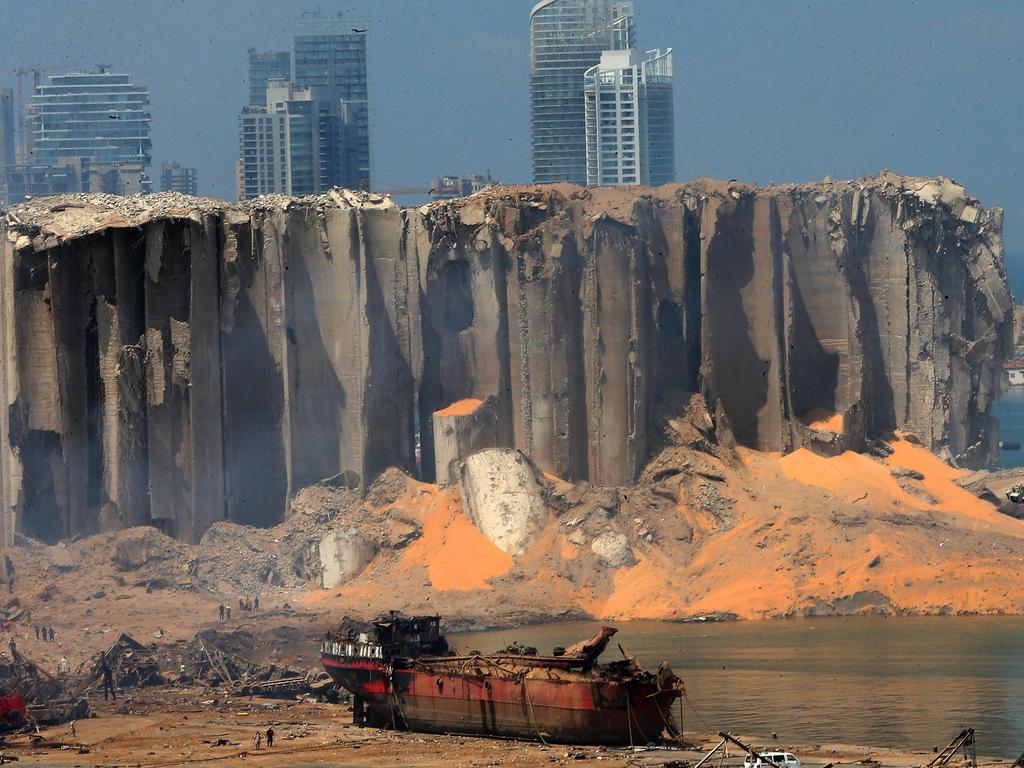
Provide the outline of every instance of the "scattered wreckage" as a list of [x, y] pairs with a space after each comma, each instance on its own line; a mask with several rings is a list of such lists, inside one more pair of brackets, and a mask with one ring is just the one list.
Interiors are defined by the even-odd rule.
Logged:
[[201, 635], [172, 645], [142, 644], [127, 634], [121, 634], [109, 648], [84, 662], [72, 673], [53, 676], [12, 647], [9, 654], [0, 653], [0, 729], [25, 725], [52, 725], [85, 718], [90, 714], [89, 694], [103, 690], [105, 674], [109, 670], [114, 696], [123, 691], [145, 687], [193, 683], [216, 688], [232, 695], [289, 699], [305, 693], [335, 699], [336, 690], [328, 675], [303, 673], [277, 664], [260, 665], [218, 648]]
[[617, 630], [605, 626], [595, 636], [566, 648], [556, 648], [550, 656], [537, 655], [536, 649], [515, 645], [493, 654], [454, 655], [440, 631], [440, 616], [405, 617], [394, 612], [380, 616], [367, 632], [345, 627], [330, 635], [322, 645], [321, 660], [330, 676], [353, 695], [354, 720], [358, 723], [416, 731], [457, 733], [569, 743], [630, 744], [656, 740], [666, 732], [673, 737], [681, 736], [670, 709], [685, 691], [681, 681], [664, 662], [656, 674], [645, 671], [620, 647], [624, 659], [599, 665], [598, 660]]

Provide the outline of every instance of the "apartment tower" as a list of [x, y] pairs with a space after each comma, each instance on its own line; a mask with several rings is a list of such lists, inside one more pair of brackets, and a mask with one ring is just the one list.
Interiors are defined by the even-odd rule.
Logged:
[[291, 23], [291, 81], [296, 87], [313, 89], [319, 100], [341, 102], [345, 118], [343, 141], [344, 165], [339, 185], [354, 189], [369, 188], [371, 175], [367, 49], [368, 24], [365, 20], [342, 16], [307, 13]]
[[640, 184], [654, 185], [667, 183], [675, 179], [672, 49], [646, 51], [628, 50], [603, 52], [600, 63], [585, 72], [587, 184], [591, 186]]
[[534, 181], [539, 183], [565, 181], [586, 185], [587, 171], [584, 84], [584, 73], [599, 63], [603, 52], [609, 50], [625, 50], [633, 47], [634, 29], [633, 3], [608, 0], [544, 0], [533, 6], [530, 16], [531, 54], [531, 131]]
[[47, 82], [36, 86], [31, 100], [32, 164], [35, 168], [75, 166], [82, 179], [83, 189], [124, 194], [150, 191], [148, 172], [152, 162], [150, 133], [149, 90], [133, 83], [130, 75], [100, 71], [51, 76]]

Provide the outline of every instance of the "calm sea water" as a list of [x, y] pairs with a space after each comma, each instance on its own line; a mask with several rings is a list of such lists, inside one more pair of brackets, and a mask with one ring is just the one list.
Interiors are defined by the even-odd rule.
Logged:
[[[621, 622], [619, 632], [604, 658], [619, 657], [616, 640], [651, 670], [666, 659], [686, 684], [690, 706], [684, 706], [684, 728], [704, 732], [728, 730], [770, 742], [770, 733], [778, 733], [778, 744], [847, 743], [906, 749], [928, 749], [946, 744], [963, 726], [976, 728], [979, 754], [1012, 758], [1024, 751], [1024, 617], [854, 617], [788, 621], [688, 624]], [[451, 635], [458, 650], [494, 651], [515, 640], [538, 648], [542, 653], [594, 634], [600, 623], [556, 624], [501, 631]]]
[[[999, 420], [999, 433], [1001, 441], [1017, 440], [1024, 446], [1024, 387], [1013, 387], [993, 405], [993, 413]], [[1024, 465], [1024, 451], [1001, 451], [997, 466], [1001, 468], [1010, 468]]]

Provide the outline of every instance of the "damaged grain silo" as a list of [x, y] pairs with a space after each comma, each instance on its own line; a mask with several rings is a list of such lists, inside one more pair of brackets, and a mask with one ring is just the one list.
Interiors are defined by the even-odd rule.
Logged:
[[150, 522], [183, 539], [196, 539], [216, 519], [263, 525], [281, 520], [292, 492], [329, 476], [359, 488], [392, 464], [433, 479], [432, 414], [464, 399], [486, 403], [486, 420], [468, 419], [473, 439], [446, 438], [446, 448], [490, 442], [521, 449], [546, 471], [600, 485], [633, 483], [660, 438], [654, 414], [696, 390], [704, 395], [719, 430], [754, 448], [786, 451], [819, 438], [802, 417], [819, 411], [841, 414], [840, 444], [856, 447], [866, 436], [902, 427], [963, 464], [981, 465], [994, 455], [996, 437], [990, 409], [1010, 342], [1012, 308], [1002, 263], [1001, 210], [983, 208], [952, 182], [885, 175], [857, 181], [762, 188], [706, 181], [656, 188], [494, 187], [465, 199], [402, 211], [380, 196], [339, 191], [312, 198], [269, 197], [238, 204], [166, 194], [139, 197], [73, 196], [28, 202], [7, 212], [0, 234], [0, 339], [3, 348], [0, 475], [6, 539], [18, 531], [44, 540]]

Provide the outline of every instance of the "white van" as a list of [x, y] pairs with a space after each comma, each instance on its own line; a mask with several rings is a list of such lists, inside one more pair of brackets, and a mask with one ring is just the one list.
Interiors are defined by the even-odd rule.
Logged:
[[758, 757], [747, 754], [744, 761], [744, 768], [802, 768], [800, 760], [793, 753], [772, 751], [759, 753]]

